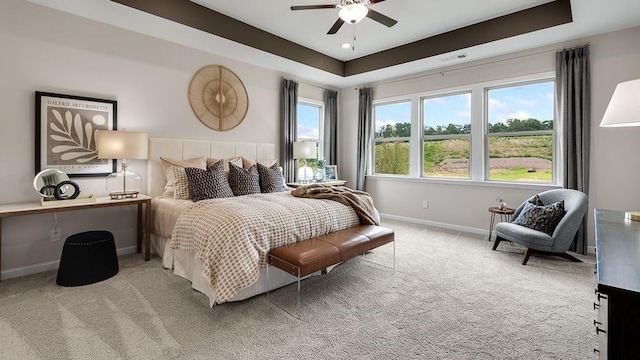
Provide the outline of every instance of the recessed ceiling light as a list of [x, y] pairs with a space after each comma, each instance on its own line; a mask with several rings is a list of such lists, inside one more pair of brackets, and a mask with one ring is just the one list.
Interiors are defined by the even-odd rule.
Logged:
[[352, 46], [351, 45], [350, 43], [345, 43], [341, 44], [341, 47], [344, 49], [348, 49]]

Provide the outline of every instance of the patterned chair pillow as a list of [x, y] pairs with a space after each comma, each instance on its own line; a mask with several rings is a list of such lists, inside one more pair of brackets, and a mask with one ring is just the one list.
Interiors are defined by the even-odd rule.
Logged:
[[529, 200], [529, 202], [535, 205], [539, 206], [543, 206], [544, 204], [540, 198], [539, 195], [536, 194], [533, 199]]
[[244, 169], [231, 163], [229, 165], [230, 169], [229, 174], [229, 184], [235, 197], [239, 196], [257, 193], [261, 193], [259, 178], [259, 174], [256, 166], [253, 166], [248, 169]]
[[188, 179], [192, 193], [193, 202], [209, 199], [217, 198], [234, 197], [233, 193], [225, 176], [223, 160], [221, 160], [209, 167], [205, 170], [189, 167], [184, 170]]
[[526, 203], [518, 216], [512, 223], [523, 226], [552, 235], [556, 227], [564, 215], [564, 200], [548, 205], [539, 206], [529, 202]]
[[262, 193], [269, 193], [285, 191], [286, 189], [283, 176], [279, 166], [276, 163], [269, 167], [263, 165], [257, 162], [257, 167], [259, 175], [259, 180], [260, 188]]

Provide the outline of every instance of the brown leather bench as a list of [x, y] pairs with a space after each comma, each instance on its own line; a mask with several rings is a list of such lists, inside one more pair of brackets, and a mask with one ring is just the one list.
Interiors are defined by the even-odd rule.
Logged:
[[361, 225], [340, 231], [271, 249], [268, 255], [268, 263], [290, 274], [300, 278], [365, 253], [380, 246], [394, 241], [394, 231], [388, 228], [372, 225]]

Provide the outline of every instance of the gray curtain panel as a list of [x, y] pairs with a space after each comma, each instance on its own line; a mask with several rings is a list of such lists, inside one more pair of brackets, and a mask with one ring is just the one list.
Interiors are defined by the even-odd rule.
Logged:
[[372, 137], [372, 129], [373, 125], [372, 112], [372, 92], [371, 88], [360, 88], [359, 93], [358, 130], [357, 166], [356, 183], [356, 190], [366, 190], [366, 186], [365, 182], [366, 178], [367, 166], [369, 162], [370, 148]]
[[280, 120], [282, 137], [280, 143], [280, 163], [283, 168], [284, 177], [287, 182], [291, 182], [295, 181], [295, 162], [293, 158], [293, 142], [295, 141], [297, 120], [296, 122], [298, 90], [298, 83], [292, 80], [282, 79], [281, 86], [280, 113]]
[[[591, 99], [589, 45], [580, 47], [565, 49], [556, 53], [556, 86], [557, 120], [562, 123], [565, 131], [564, 144], [563, 165], [565, 173], [564, 188], [580, 190], [588, 195], [589, 189], [589, 167]], [[588, 242], [587, 237], [587, 224], [586, 215], [569, 250], [583, 254], [587, 253]]]
[[337, 165], [337, 100], [338, 92], [331, 90], [325, 90], [324, 99], [325, 106], [324, 129], [324, 135], [323, 152], [324, 158], [327, 164]]

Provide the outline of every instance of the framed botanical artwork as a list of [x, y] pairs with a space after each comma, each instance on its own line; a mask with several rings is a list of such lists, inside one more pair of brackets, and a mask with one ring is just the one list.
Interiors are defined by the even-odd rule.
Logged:
[[338, 176], [337, 165], [326, 165], [325, 170], [325, 176], [326, 174], [325, 180], [336, 180], [340, 178]]
[[57, 169], [66, 173], [71, 177], [92, 177], [105, 176], [116, 171], [116, 160], [98, 159], [95, 134], [97, 130], [117, 130], [117, 101], [69, 95], [58, 94], [36, 91], [35, 112], [35, 173], [47, 168]]

